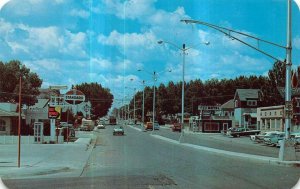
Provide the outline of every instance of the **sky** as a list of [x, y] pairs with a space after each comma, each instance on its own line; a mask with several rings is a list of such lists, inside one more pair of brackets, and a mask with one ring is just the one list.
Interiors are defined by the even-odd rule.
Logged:
[[[134, 94], [134, 88], [142, 90], [141, 80], [145, 80], [148, 87], [153, 85], [153, 72], [159, 73], [156, 84], [182, 81], [183, 52], [179, 49], [184, 44], [190, 49], [186, 51], [185, 60], [185, 81], [200, 79], [204, 81], [214, 78], [219, 79], [228, 79], [237, 77], [241, 75], [266, 75], [276, 61], [215, 30], [199, 24], [186, 24], [179, 20], [186, 19], [199, 20], [245, 33], [286, 47], [287, 9], [287, 0], [163, 0], [19, 0], [9, 0], [0, 10], [0, 61], [5, 62], [12, 60], [19, 60], [34, 72], [38, 74], [43, 81], [42, 87], [47, 88], [52, 85], [66, 85], [70, 87], [77, 84], [95, 82], [99, 83], [104, 87], [109, 88], [114, 96], [114, 107], [120, 106], [130, 97]], [[292, 57], [293, 69], [300, 65], [300, 12], [297, 5], [293, 0], [292, 5]], [[232, 34], [247, 42], [256, 46], [281, 60], [285, 59], [285, 49], [270, 45], [266, 45], [261, 42]], [[6, 0], [0, 0], [0, 6]], [[161, 40], [166, 43], [157, 44]]]

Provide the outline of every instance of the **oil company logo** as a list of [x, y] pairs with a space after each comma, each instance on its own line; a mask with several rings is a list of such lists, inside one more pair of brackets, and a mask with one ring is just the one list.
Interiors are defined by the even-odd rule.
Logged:
[[85, 97], [84, 93], [81, 92], [81, 91], [74, 89], [73, 89], [69, 91], [65, 94], [64, 98], [67, 103], [75, 105], [73, 104], [79, 104], [85, 101]]

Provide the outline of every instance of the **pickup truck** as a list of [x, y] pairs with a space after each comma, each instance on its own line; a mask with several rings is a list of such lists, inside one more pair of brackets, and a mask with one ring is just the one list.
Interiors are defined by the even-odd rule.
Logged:
[[253, 130], [242, 128], [232, 128], [228, 130], [227, 133], [228, 136], [237, 137], [243, 136], [256, 135], [260, 133], [260, 130]]

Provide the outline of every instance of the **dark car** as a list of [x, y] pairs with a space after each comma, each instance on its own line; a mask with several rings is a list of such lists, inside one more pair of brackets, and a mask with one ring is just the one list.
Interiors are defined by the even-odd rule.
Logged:
[[181, 132], [182, 127], [181, 124], [182, 123], [173, 123], [172, 130], [173, 131], [177, 131]]

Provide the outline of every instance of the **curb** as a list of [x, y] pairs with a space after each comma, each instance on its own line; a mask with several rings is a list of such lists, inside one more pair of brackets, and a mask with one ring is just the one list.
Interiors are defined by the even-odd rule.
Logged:
[[171, 143], [188, 147], [199, 150], [205, 151], [216, 154], [228, 156], [231, 156], [239, 158], [246, 159], [250, 161], [258, 161], [269, 164], [273, 165], [277, 165], [291, 167], [300, 167], [300, 161], [281, 161], [277, 158], [274, 158], [265, 156], [261, 156], [249, 154], [234, 152], [227, 151], [223, 150], [201, 146], [187, 143], [182, 143], [178, 141], [157, 135], [150, 135], [150, 136], [166, 141]]
[[[92, 138], [88, 138], [90, 139], [88, 145], [87, 143], [87, 147], [86, 151], [88, 151], [88, 155], [84, 165], [80, 174], [79, 177], [81, 177], [84, 171], [88, 165], [88, 161], [90, 158], [93, 148], [94, 149], [96, 142], [97, 138], [96, 136], [95, 140], [92, 140]], [[95, 137], [93, 133], [93, 138]]]

